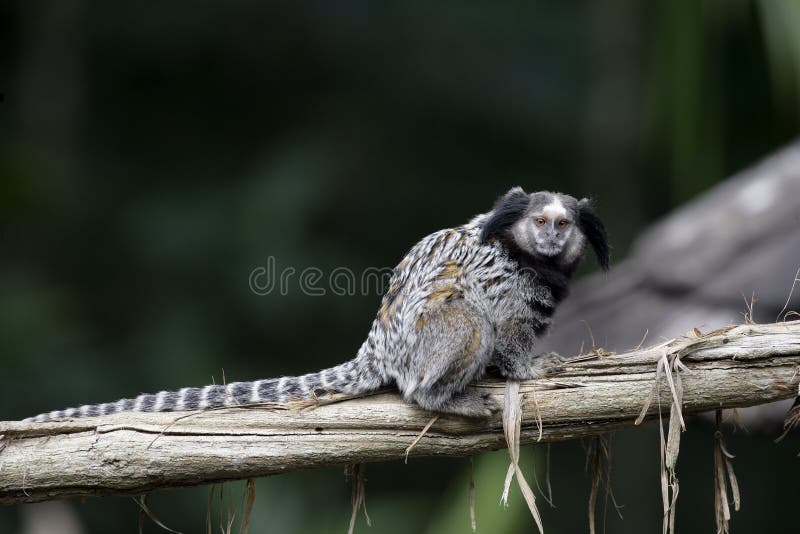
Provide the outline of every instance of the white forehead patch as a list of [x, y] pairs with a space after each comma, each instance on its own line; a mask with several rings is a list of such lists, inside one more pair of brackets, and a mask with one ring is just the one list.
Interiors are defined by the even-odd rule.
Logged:
[[563, 217], [566, 217], [567, 213], [565, 208], [558, 197], [554, 197], [552, 202], [546, 205], [542, 209], [542, 213], [552, 219]]

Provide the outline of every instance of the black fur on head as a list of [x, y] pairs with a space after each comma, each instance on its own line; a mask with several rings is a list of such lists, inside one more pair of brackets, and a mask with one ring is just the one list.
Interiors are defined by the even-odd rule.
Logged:
[[604, 271], [608, 271], [610, 260], [609, 248], [606, 230], [602, 222], [595, 213], [589, 199], [585, 198], [578, 201], [578, 224], [582, 232], [594, 251], [600, 266]]
[[515, 187], [510, 190], [504, 195], [498, 199], [493, 208], [492, 214], [483, 224], [482, 230], [480, 238], [483, 243], [493, 238], [503, 238], [506, 231], [517, 221], [524, 215], [530, 204], [530, 196], [519, 187]]

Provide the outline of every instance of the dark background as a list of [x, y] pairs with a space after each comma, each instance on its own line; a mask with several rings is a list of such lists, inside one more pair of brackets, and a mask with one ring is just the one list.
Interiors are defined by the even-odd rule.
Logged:
[[[210, 382], [241, 380], [306, 372], [350, 359], [366, 335], [380, 298], [379, 294], [307, 296], [293, 283], [287, 295], [256, 296], [248, 287], [249, 273], [275, 256], [278, 269], [391, 267], [422, 236], [487, 210], [497, 196], [513, 185], [593, 197], [609, 229], [617, 260], [647, 223], [795, 137], [800, 126], [800, 9], [790, 1], [674, 2], [599, 1], [586, 3], [266, 2], [26, 2], [0, 2], [0, 419], [16, 419], [51, 409]], [[414, 459], [408, 464], [368, 465], [367, 500], [374, 527], [358, 532], [468, 532], [468, 461], [460, 459]], [[775, 447], [771, 435], [739, 433], [728, 439], [743, 492], [743, 510], [733, 517], [734, 532], [782, 532], [796, 528], [797, 441]], [[349, 518], [349, 488], [338, 468], [259, 479], [251, 532], [344, 532]], [[614, 490], [625, 520], [609, 515], [608, 532], [656, 532], [661, 522], [657, 429], [653, 427], [614, 437]], [[679, 462], [678, 530], [688, 532], [713, 530], [713, 433], [703, 422], [690, 420]], [[586, 500], [590, 486], [580, 442], [552, 445], [552, 476], [557, 509], [540, 500], [548, 533], [586, 531]], [[498, 505], [508, 453], [500, 451], [475, 458], [479, 532], [534, 532], [532, 520], [518, 494], [507, 510]], [[86, 532], [135, 531], [139, 513], [130, 498], [108, 498], [69, 503]], [[191, 533], [204, 529], [207, 488], [155, 493], [150, 505], [168, 526]], [[35, 507], [0, 509], [0, 532], [22, 532]], [[542, 464], [541, 449], [528, 449], [527, 465]], [[242, 484], [227, 488], [239, 503]]]

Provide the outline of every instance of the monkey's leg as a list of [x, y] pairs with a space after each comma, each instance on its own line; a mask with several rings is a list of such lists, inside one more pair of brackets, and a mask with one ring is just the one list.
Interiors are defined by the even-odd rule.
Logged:
[[535, 320], [529, 319], [511, 321], [501, 326], [498, 330], [496, 349], [492, 357], [491, 363], [497, 367], [501, 375], [507, 378], [517, 380], [525, 380], [544, 377], [557, 371], [563, 363], [562, 358], [555, 352], [539, 354], [533, 352], [538, 335], [543, 330], [540, 323]]
[[473, 417], [485, 417], [498, 410], [500, 405], [490, 396], [466, 389], [467, 385], [481, 376], [490, 358], [493, 345], [493, 332], [491, 326], [462, 301], [450, 302], [420, 317], [421, 330], [418, 343], [414, 350], [414, 386], [408, 388], [407, 398], [415, 402], [424, 409]]

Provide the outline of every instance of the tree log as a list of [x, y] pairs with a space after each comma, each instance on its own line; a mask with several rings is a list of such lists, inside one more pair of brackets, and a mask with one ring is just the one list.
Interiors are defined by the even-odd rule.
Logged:
[[[0, 422], [0, 504], [6, 505], [70, 497], [146, 493], [153, 490], [263, 476], [308, 468], [401, 459], [433, 415], [403, 402], [395, 393], [384, 393], [332, 402], [226, 408], [188, 413], [127, 413], [50, 423]], [[574, 439], [632, 426], [649, 399], [648, 420], [669, 412], [673, 397], [663, 371], [658, 379], [656, 370], [664, 362], [678, 358], [683, 391], [683, 414], [766, 403], [797, 396], [800, 379], [800, 321], [763, 325], [744, 325], [697, 336], [700, 332], [656, 346], [613, 356], [598, 350], [588, 357], [566, 364], [562, 372], [546, 379], [524, 382], [521, 387], [523, 413], [521, 443]], [[464, 456], [505, 447], [500, 414], [484, 420], [441, 415], [414, 447], [411, 456]], [[502, 398], [505, 384], [500, 381], [484, 381], [473, 386]]]

